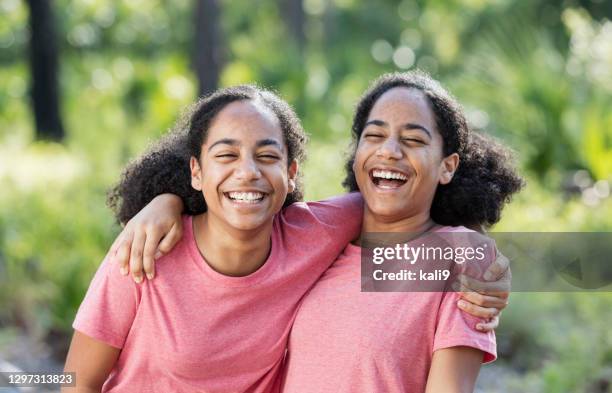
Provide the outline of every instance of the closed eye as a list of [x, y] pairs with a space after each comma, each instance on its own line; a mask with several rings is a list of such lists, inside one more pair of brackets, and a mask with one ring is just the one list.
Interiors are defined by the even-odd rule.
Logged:
[[267, 159], [279, 159], [281, 158], [275, 155], [267, 154], [263, 154], [265, 155], [261, 155], [257, 156], [260, 158]]
[[363, 136], [366, 138], [373, 138], [371, 139], [381, 138], [384, 136], [380, 134], [368, 133], [367, 133]]
[[423, 144], [424, 146], [425, 142], [419, 139], [409, 138], [402, 138], [402, 141], [409, 143], [414, 143]]

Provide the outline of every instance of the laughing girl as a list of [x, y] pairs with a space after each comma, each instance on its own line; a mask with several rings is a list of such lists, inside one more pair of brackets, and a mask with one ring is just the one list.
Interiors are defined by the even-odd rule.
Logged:
[[198, 201], [206, 211], [182, 219], [184, 233], [172, 251], [159, 260], [159, 277], [139, 285], [116, 271], [118, 265], [107, 258], [97, 272], [73, 324], [75, 332], [65, 366], [66, 371], [76, 372], [76, 390], [82, 392], [270, 392], [277, 383], [287, 339], [300, 299], [358, 231], [360, 224], [361, 199], [356, 194], [314, 204], [290, 203], [299, 198], [298, 161], [303, 157], [306, 138], [297, 118], [289, 106], [272, 93], [251, 85], [220, 90], [196, 104], [185, 127], [181, 127], [157, 147], [157, 151], [174, 148], [190, 153], [190, 161], [176, 160], [163, 162], [171, 170], [164, 182], [181, 175], [200, 194]]

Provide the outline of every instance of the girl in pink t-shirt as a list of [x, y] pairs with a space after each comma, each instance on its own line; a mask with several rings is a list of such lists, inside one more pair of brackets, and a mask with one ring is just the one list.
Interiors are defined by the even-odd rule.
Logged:
[[[471, 391], [481, 362], [495, 358], [494, 334], [474, 331], [478, 321], [460, 313], [456, 306], [458, 295], [454, 293], [360, 293], [359, 266], [361, 249], [350, 244], [341, 256], [306, 297], [296, 319], [291, 336], [284, 385], [285, 391], [310, 392], [376, 391], [435, 392], [445, 388], [451, 391]], [[476, 135], [469, 140], [464, 117], [456, 102], [433, 80], [418, 72], [383, 76], [363, 98], [356, 113], [353, 130], [356, 141], [355, 155], [347, 167], [349, 174], [345, 183], [349, 188], [363, 192], [365, 202], [363, 232], [421, 232], [429, 230], [444, 232], [466, 231], [465, 228], [451, 227], [460, 224], [473, 226], [490, 225], [497, 221], [504, 201], [520, 188], [521, 181], [507, 164], [506, 156], [499, 147]], [[489, 296], [473, 295], [502, 309], [505, 300]], [[489, 253], [486, 263], [493, 262], [496, 253]], [[137, 261], [131, 268], [140, 274], [140, 266]], [[158, 243], [153, 240], [150, 247], [154, 250]]]
[[347, 248], [304, 299], [292, 328], [284, 373], [283, 392], [372, 392], [401, 393], [472, 392], [481, 363], [494, 360], [497, 355], [494, 332], [479, 332], [474, 329], [479, 320], [459, 311], [455, 306], [460, 297], [453, 291], [423, 292], [414, 283], [412, 291], [375, 293], [362, 292], [363, 285], [374, 285], [368, 272], [367, 264], [362, 265], [362, 254], [370, 252], [358, 246], [371, 240], [371, 234], [390, 233], [423, 234], [406, 243], [415, 247], [433, 237], [441, 237], [454, 247], [467, 246], [465, 239], [483, 246], [483, 260], [464, 265], [459, 269], [479, 278], [495, 257], [495, 246], [493, 242], [459, 225], [491, 225], [499, 220], [502, 207], [509, 197], [520, 189], [522, 181], [509, 164], [507, 152], [482, 136], [470, 135], [460, 107], [438, 83], [424, 73], [385, 74], [374, 82], [358, 104], [352, 128], [355, 147], [347, 169], [346, 183], [351, 191], [360, 191], [364, 199], [363, 235]]
[[[182, 218], [184, 233], [174, 249], [160, 259], [158, 279], [138, 284], [118, 272], [118, 265], [107, 258], [97, 271], [74, 322], [75, 332], [66, 362], [65, 371], [76, 372], [76, 390], [98, 392], [270, 392], [276, 390], [289, 332], [300, 300], [351, 239], [357, 236], [361, 221], [362, 202], [358, 193], [311, 204], [293, 203], [300, 195], [297, 173], [306, 138], [297, 118], [289, 106], [272, 93], [253, 86], [241, 86], [220, 90], [200, 100], [193, 108], [186, 128], [182, 125], [156, 149], [182, 148], [190, 155], [176, 151], [175, 160], [164, 161], [164, 170], [151, 173], [142, 187], [162, 186], [180, 177], [187, 179], [199, 194], [192, 194], [193, 207], [199, 214]], [[128, 168], [125, 176], [130, 176], [130, 171], [154, 167], [158, 156], [152, 154]], [[137, 253], [137, 238], [133, 250]]]

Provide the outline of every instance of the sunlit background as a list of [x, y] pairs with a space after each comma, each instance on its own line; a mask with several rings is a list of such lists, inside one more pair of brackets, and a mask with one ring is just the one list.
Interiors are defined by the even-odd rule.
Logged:
[[[28, 0], [0, 0], [0, 369], [15, 367], [28, 371], [61, 368], [69, 340], [73, 317], [95, 270], [119, 229], [105, 203], [105, 192], [117, 180], [122, 167], [170, 128], [182, 109], [199, 95], [218, 87], [252, 81], [277, 90], [296, 109], [312, 139], [305, 169], [307, 199], [318, 199], [342, 192], [340, 184], [354, 105], [371, 80], [383, 72], [422, 68], [443, 82], [464, 105], [471, 127], [497, 136], [516, 151], [518, 163], [529, 184], [505, 211], [496, 231], [612, 231], [612, 4], [606, 0], [537, 1], [501, 0], [398, 1], [334, 0]], [[478, 385], [481, 392], [612, 392], [612, 294], [537, 294], [513, 294], [498, 331], [499, 362], [483, 368]]]

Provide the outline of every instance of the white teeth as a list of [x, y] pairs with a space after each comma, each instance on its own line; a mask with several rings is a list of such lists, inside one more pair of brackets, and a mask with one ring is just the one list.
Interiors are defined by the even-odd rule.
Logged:
[[407, 177], [401, 173], [397, 172], [382, 170], [374, 170], [373, 173], [373, 177], [378, 178], [388, 179], [407, 180]]
[[263, 199], [264, 195], [263, 193], [255, 192], [229, 192], [228, 195], [230, 199], [237, 201], [245, 202], [254, 203], [262, 199]]

